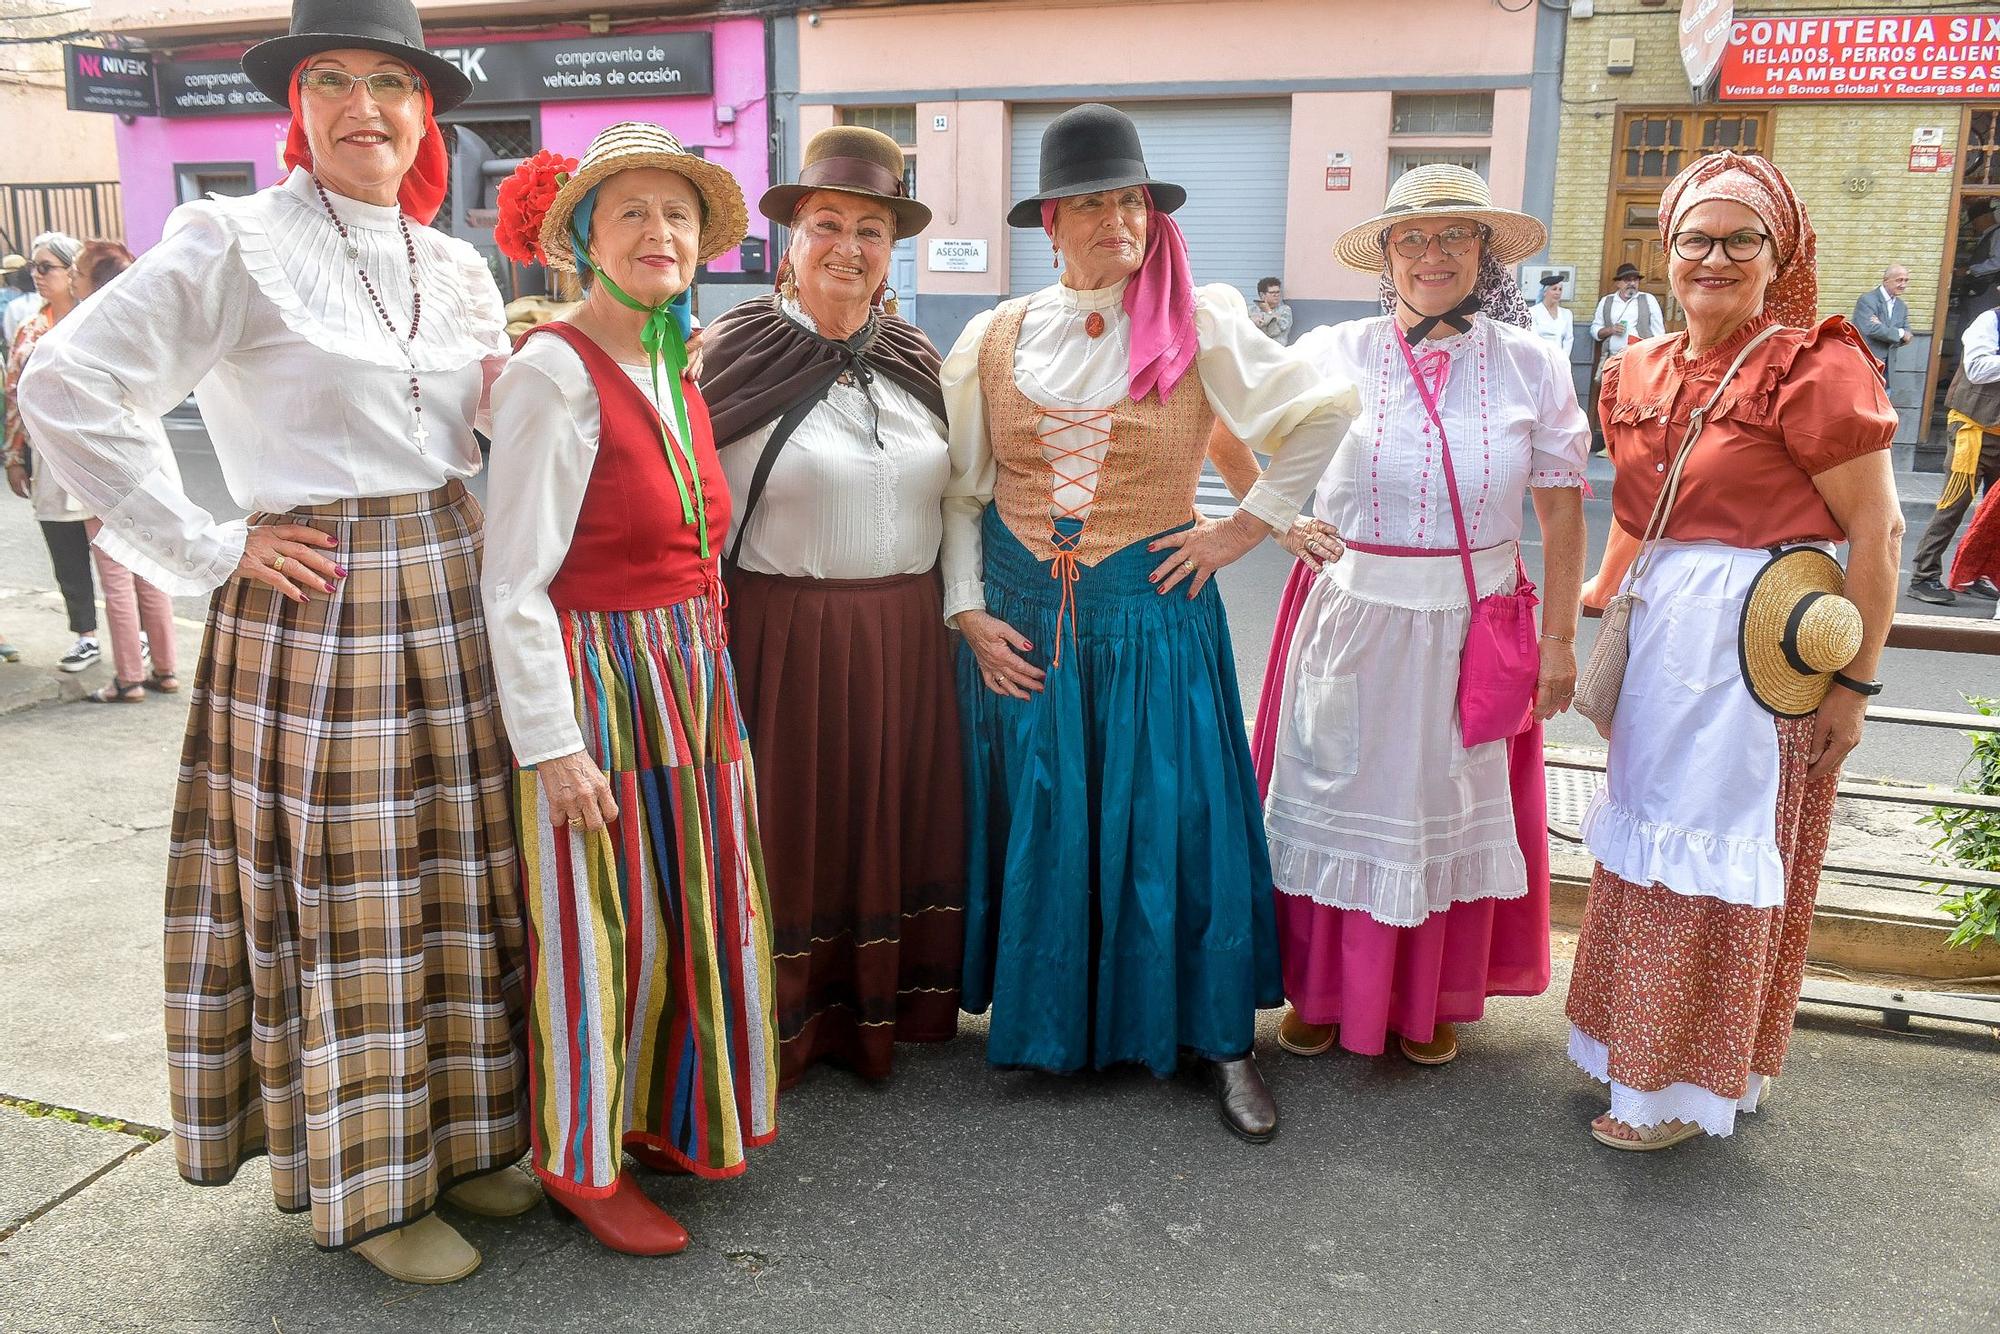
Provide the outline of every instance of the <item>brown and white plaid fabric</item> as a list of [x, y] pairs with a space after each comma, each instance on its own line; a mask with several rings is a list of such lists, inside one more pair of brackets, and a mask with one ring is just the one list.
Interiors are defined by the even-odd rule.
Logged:
[[482, 517], [476, 501], [455, 482], [433, 493], [309, 506], [271, 519], [304, 523], [334, 535], [347, 575], [334, 592], [297, 605], [250, 579], [236, 578], [216, 593], [195, 683], [177, 793], [166, 899], [166, 1011], [175, 1136], [181, 1175], [195, 1184], [225, 1184], [247, 1157], [267, 1153], [279, 1209], [311, 1213], [316, 1242], [337, 1249], [418, 1219], [454, 1181], [515, 1161], [528, 1137], [522, 1033], [524, 938], [510, 802], [510, 770], [478, 593]]

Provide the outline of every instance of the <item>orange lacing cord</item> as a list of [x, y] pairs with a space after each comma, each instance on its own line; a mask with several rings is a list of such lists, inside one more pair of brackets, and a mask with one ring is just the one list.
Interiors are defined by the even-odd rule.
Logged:
[[[1061, 460], [1075, 458], [1087, 459], [1091, 450], [1101, 445], [1108, 446], [1112, 436], [1112, 409], [1039, 408], [1040, 416], [1056, 421], [1058, 430], [1081, 428], [1089, 432], [1091, 437], [1081, 446], [1066, 448], [1057, 445], [1038, 429], [1035, 436], [1052, 475], [1051, 500], [1055, 518], [1079, 519], [1083, 526], [1075, 533], [1067, 536], [1051, 523], [1051, 545], [1055, 548], [1050, 575], [1064, 584], [1057, 619], [1053, 666], [1060, 668], [1062, 655], [1062, 623], [1067, 616], [1072, 642], [1076, 635], [1075, 586], [1080, 574], [1077, 552], [1088, 529], [1089, 515], [1082, 512], [1094, 504], [1102, 463], [1095, 464], [1085, 473], [1072, 479], [1057, 472], [1055, 465]], [[1066, 505], [1055, 498], [1066, 487], [1080, 487], [1090, 494], [1078, 505]]]

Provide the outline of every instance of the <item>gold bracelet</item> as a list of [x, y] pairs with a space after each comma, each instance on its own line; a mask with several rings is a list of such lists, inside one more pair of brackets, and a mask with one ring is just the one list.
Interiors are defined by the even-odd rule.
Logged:
[[1575, 641], [1575, 636], [1564, 637], [1543, 632], [1539, 638], [1567, 645], [1573, 645]]

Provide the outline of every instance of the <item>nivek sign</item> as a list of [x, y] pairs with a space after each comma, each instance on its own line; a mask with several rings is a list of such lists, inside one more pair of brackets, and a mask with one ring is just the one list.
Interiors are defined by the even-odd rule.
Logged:
[[105, 50], [101, 48], [65, 45], [65, 99], [70, 110], [127, 115], [149, 115], [157, 113], [152, 57], [142, 53]]

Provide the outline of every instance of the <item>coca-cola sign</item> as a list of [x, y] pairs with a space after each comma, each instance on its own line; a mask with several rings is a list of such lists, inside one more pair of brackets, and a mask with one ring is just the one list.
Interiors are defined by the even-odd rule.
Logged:
[[1679, 46], [1682, 62], [1691, 87], [1699, 91], [1706, 86], [1722, 59], [1729, 42], [1733, 18], [1733, 0], [1683, 0], [1679, 25]]

